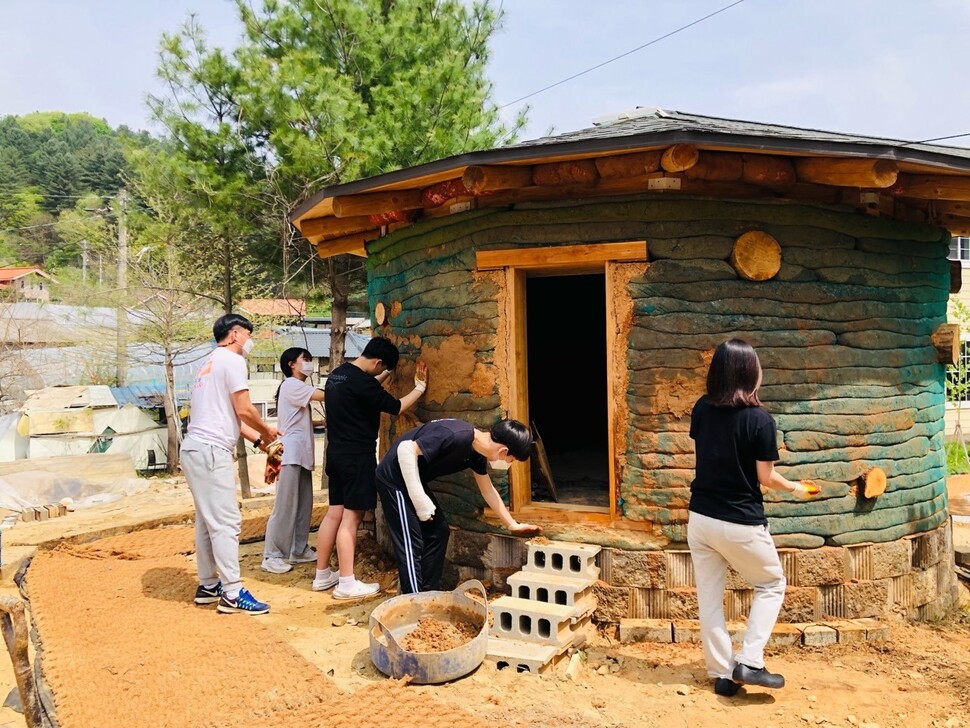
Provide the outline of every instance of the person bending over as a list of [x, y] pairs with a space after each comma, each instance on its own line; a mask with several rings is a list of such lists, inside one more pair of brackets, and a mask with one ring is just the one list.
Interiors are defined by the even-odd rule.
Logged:
[[513, 461], [524, 461], [529, 458], [532, 446], [531, 434], [521, 422], [508, 419], [498, 422], [487, 432], [475, 428], [470, 424], [454, 418], [430, 421], [401, 435], [381, 461], [377, 470], [377, 489], [391, 536], [399, 571], [400, 593], [405, 594], [439, 589], [449, 535], [449, 524], [440, 504], [427, 486], [433, 479], [470, 469], [485, 501], [511, 533], [517, 535], [532, 535], [542, 532], [538, 526], [517, 522], [510, 514], [487, 473], [487, 467], [502, 471], [507, 470]]

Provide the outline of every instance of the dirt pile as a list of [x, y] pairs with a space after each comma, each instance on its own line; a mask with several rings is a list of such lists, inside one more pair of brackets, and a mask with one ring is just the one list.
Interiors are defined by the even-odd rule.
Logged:
[[410, 652], [423, 653], [443, 652], [455, 649], [471, 641], [480, 632], [480, 627], [463, 621], [448, 621], [427, 617], [419, 620], [417, 626], [402, 639], [402, 647]]

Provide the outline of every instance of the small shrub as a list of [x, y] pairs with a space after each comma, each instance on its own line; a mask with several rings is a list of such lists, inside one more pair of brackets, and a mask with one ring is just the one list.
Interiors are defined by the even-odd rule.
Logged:
[[945, 444], [947, 471], [948, 475], [966, 474], [970, 472], [970, 465], [963, 447], [959, 441], [950, 441]]

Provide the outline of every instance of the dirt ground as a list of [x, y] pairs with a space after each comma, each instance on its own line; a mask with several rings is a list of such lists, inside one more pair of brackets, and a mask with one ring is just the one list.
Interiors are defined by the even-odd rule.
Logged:
[[[132, 594], [156, 606], [151, 613], [108, 621], [111, 629], [131, 631], [130, 649], [145, 656], [129, 664], [147, 663], [156, 675], [172, 670], [185, 684], [180, 700], [207, 700], [206, 677], [191, 670], [200, 645], [182, 643], [178, 636], [198, 620], [212, 627], [213, 644], [233, 640], [256, 651], [232, 662], [228, 683], [238, 696], [262, 695], [267, 705], [289, 701], [292, 711], [284, 725], [444, 725], [574, 726], [715, 725], [787, 728], [807, 725], [970, 728], [970, 592], [962, 586], [964, 609], [935, 625], [892, 623], [889, 643], [771, 650], [768, 667], [785, 675], [789, 684], [782, 690], [744, 689], [732, 699], [713, 694], [698, 645], [617, 644], [610, 633], [595, 634], [581, 654], [581, 666], [574, 680], [566, 676], [564, 668], [539, 676], [498, 669], [489, 661], [464, 679], [440, 686], [403, 686], [387, 680], [369, 660], [367, 618], [380, 599], [350, 604], [310, 590], [313, 565], [300, 565], [288, 574], [276, 575], [260, 571], [261, 542], [242, 546], [243, 575], [247, 587], [273, 607], [266, 617], [222, 616], [183, 603], [194, 587], [191, 558], [144, 535], [114, 538], [80, 550], [103, 572], [94, 583], [72, 583], [68, 559], [79, 557], [76, 549], [43, 556], [64, 564], [52, 572], [47, 595], [61, 595], [61, 612], [48, 611], [61, 627], [47, 632], [67, 644], [50, 646], [59, 655], [56, 670], [94, 676], [113, 665], [118, 656], [103, 657], [103, 666], [87, 661], [80, 648], [81, 626], [96, 619], [80, 608], [90, 590], [123, 592], [127, 583], [139, 584]], [[154, 484], [148, 493], [105, 507], [40, 524], [21, 524], [4, 534], [2, 593], [13, 593], [11, 559], [31, 551], [29, 545], [57, 535], [127, 526], [126, 517], [179, 519], [191, 506], [184, 484]], [[125, 684], [126, 674], [117, 674], [119, 694], [130, 697], [120, 715], [119, 701], [100, 694], [106, 716], [125, 715], [127, 726], [176, 724], [160, 718], [170, 707], [152, 705]], [[394, 572], [371, 538], [362, 537], [358, 576], [393, 588]], [[954, 542], [970, 549], [970, 477], [949, 483], [955, 515]], [[15, 685], [9, 662], [0, 660], [0, 699]], [[1, 708], [0, 728], [25, 726], [23, 717], [9, 708]], [[180, 725], [229, 725], [228, 713], [211, 714], [205, 719]], [[181, 622], [179, 628], [160, 632], [168, 618]], [[186, 538], [183, 529], [168, 529], [167, 537]], [[130, 549], [145, 561], [125, 557]]]

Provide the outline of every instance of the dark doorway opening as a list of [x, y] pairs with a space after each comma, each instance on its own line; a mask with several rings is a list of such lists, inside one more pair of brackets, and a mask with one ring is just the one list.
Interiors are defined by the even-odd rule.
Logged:
[[539, 457], [532, 456], [532, 500], [609, 507], [609, 462], [607, 396], [606, 309], [605, 274], [529, 277], [526, 286], [528, 373], [528, 401], [530, 417], [541, 438], [549, 462], [556, 497], [540, 467]]

